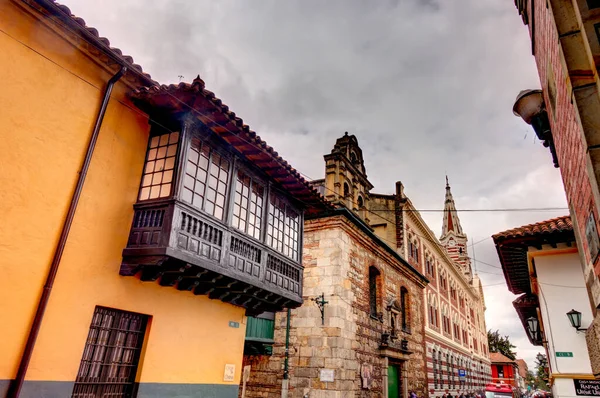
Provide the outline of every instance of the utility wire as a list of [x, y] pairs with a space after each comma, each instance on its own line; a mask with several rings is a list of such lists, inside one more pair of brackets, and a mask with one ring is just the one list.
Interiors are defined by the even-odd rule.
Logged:
[[[100, 91], [100, 87], [74, 72], [66, 68], [50, 58], [23, 42], [14, 37], [0, 28], [1, 32], [10, 38], [72, 75]], [[563, 208], [524, 208], [520, 209], [516, 208], [514, 209], [462, 209], [459, 211], [468, 212], [501, 212], [524, 211], [544, 211], [563, 210]], [[180, 100], [169, 92], [167, 90], [165, 93], [193, 112], [204, 117], [229, 132], [235, 134], [225, 126], [213, 119], [208, 114], [203, 114], [189, 105]], [[115, 99], [121, 104], [139, 115], [143, 115], [155, 124], [170, 132], [176, 132], [145, 114], [138, 109], [130, 106], [125, 102]], [[395, 212], [395, 210], [390, 210], [382, 209], [378, 210], [374, 209], [367, 209], [367, 211], [380, 217], [393, 225], [393, 221], [381, 216], [376, 212]], [[403, 211], [418, 212], [443, 212], [443, 209], [403, 209]], [[237, 133], [237, 137], [246, 143], [258, 149], [263, 149], [258, 147], [255, 143], [249, 141]], [[445, 249], [440, 243], [420, 234], [414, 234], [433, 243]], [[470, 257], [470, 259], [495, 268], [502, 268], [479, 260], [475, 260]], [[304, 174], [298, 171], [298, 173], [307, 178], [309, 182], [315, 180]], [[394, 246], [398, 243], [379, 237]], [[490, 238], [485, 238], [473, 244], [474, 245], [480, 243]], [[78, 33], [67, 27], [66, 28], [76, 35]], [[494, 284], [490, 285], [482, 285], [483, 287], [490, 286], [494, 286], [499, 284]], [[324, 186], [323, 187], [335, 193], [336, 192]], [[493, 274], [495, 273], [480, 271], [486, 273]]]

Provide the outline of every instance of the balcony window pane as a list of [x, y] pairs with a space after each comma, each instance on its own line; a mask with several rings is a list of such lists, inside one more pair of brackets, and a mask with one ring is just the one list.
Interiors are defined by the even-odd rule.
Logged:
[[229, 162], [220, 155], [213, 151], [211, 147], [198, 139], [194, 138], [191, 144], [186, 165], [186, 176], [184, 179], [184, 186], [188, 191], [184, 191], [182, 195], [183, 200], [214, 216], [219, 219], [223, 219], [227, 188], [227, 184], [229, 169]]
[[146, 164], [142, 178], [142, 188], [139, 195], [139, 200], [155, 199], [170, 196], [171, 192], [171, 184], [164, 184], [170, 182], [163, 179], [164, 172], [168, 172], [171, 177], [174, 169], [176, 152], [177, 152], [177, 143], [178, 139], [170, 140], [170, 136], [178, 133], [172, 133], [150, 138], [149, 147], [147, 153]]
[[279, 197], [272, 193], [269, 208], [269, 220], [268, 227], [267, 244], [276, 250], [289, 257], [297, 261], [299, 258], [299, 226], [300, 228], [299, 214], [296, 212]]
[[236, 228], [259, 240], [260, 238], [262, 217], [264, 189], [262, 185], [245, 174], [243, 171], [239, 170], [237, 174], [232, 224]]

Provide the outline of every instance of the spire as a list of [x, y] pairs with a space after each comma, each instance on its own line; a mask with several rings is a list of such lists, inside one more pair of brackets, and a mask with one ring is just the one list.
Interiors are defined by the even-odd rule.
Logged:
[[448, 179], [448, 176], [446, 176], [446, 191], [444, 209], [444, 215], [442, 233], [442, 238], [452, 231], [456, 235], [464, 235], [456, 209], [454, 201]]

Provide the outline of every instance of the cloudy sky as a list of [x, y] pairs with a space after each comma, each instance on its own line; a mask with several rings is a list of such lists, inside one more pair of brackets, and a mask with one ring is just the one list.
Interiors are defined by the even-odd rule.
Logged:
[[[490, 234], [568, 213], [559, 172], [553, 168], [549, 151], [534, 139], [533, 131], [510, 112], [517, 93], [522, 89], [540, 87], [526, 27], [522, 23], [512, 0], [472, 0], [450, 1], [426, 0], [335, 1], [215, 1], [63, 0], [73, 12], [95, 27], [161, 83], [191, 81], [198, 73], [212, 90], [300, 172], [313, 179], [324, 177], [323, 155], [331, 150], [336, 139], [346, 131], [357, 136], [364, 153], [367, 171], [375, 192], [393, 193], [395, 181], [403, 181], [407, 195], [420, 210], [441, 210], [444, 197], [444, 175], [448, 174], [458, 209], [561, 208], [566, 210], [519, 212], [461, 212], [462, 227], [475, 245], [476, 266], [485, 287], [488, 327], [510, 336], [520, 355], [532, 365], [537, 348], [529, 345], [511, 303], [515, 297], [506, 289]], [[422, 213], [433, 231], [440, 233], [442, 214], [438, 211]]]

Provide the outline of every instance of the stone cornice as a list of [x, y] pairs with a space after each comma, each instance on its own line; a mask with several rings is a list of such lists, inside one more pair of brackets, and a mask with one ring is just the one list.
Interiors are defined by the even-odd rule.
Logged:
[[[382, 240], [359, 218], [346, 208], [339, 208], [324, 214], [307, 218], [306, 221], [329, 218], [328, 222], [337, 227], [341, 228], [362, 244], [367, 247], [381, 257], [385, 258], [397, 270], [414, 282], [423, 288], [429, 283], [428, 279], [413, 267], [392, 248]], [[305, 223], [305, 233], [317, 230], [319, 230], [319, 227], [313, 227], [309, 224]]]

